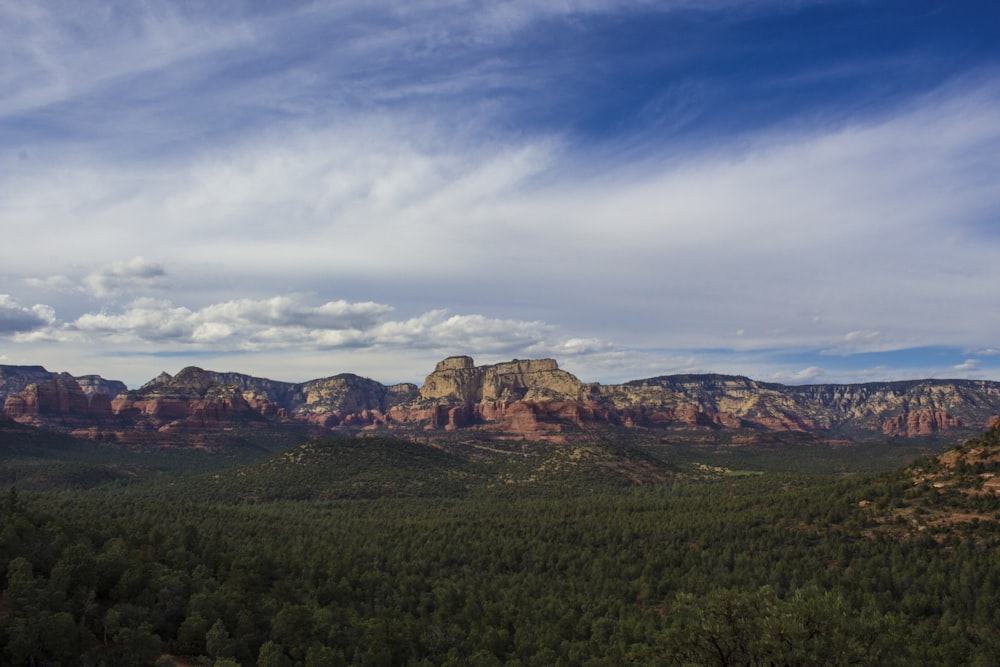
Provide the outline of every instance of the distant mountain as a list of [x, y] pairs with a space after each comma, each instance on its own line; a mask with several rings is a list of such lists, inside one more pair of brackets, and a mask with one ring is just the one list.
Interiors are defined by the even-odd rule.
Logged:
[[52, 373], [39, 366], [0, 366], [0, 392], [6, 418], [92, 437], [166, 442], [221, 430], [299, 429], [312, 437], [336, 431], [368, 430], [484, 439], [511, 438], [566, 443], [628, 432], [645, 437], [681, 432], [687, 437], [715, 437], [721, 434], [739, 434], [733, 442], [767, 433], [794, 432], [841, 440], [910, 437], [960, 438], [980, 432], [1000, 413], [1000, 382], [961, 380], [924, 380], [855, 384], [790, 386], [716, 374], [662, 376], [612, 385], [584, 383], [549, 359], [519, 360], [477, 367], [469, 356], [441, 360], [420, 387], [407, 383], [388, 386], [362, 376], [343, 374], [301, 383], [282, 382], [231, 372], [221, 373], [189, 366], [173, 376], [164, 373], [132, 392], [121, 383], [94, 376], [81, 377]]

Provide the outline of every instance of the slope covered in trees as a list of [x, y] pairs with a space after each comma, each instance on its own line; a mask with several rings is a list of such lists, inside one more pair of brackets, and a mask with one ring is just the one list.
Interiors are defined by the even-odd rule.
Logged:
[[749, 474], [611, 445], [540, 450], [529, 455], [496, 452], [497, 460], [462, 457], [425, 445], [396, 441], [343, 440], [311, 442], [256, 463], [194, 475], [157, 475], [146, 481], [65, 491], [23, 492], [7, 486], [0, 510], [0, 566], [4, 575], [0, 619], [0, 663], [15, 665], [171, 664], [174, 659], [214, 665], [480, 665], [987, 664], [997, 655], [1000, 623], [1000, 530], [992, 515], [965, 522], [909, 523], [933, 488], [914, 476], [928, 460], [904, 471], [855, 476], [759, 471]]

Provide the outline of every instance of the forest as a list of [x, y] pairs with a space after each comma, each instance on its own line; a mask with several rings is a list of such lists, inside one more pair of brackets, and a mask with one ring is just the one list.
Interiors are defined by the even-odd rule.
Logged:
[[[994, 469], [1000, 434], [995, 428], [963, 447], [977, 462], [949, 466], [928, 455], [910, 464], [863, 472], [856, 452], [792, 449], [757, 455], [601, 443], [532, 449], [495, 447], [489, 456], [466, 456], [457, 449], [383, 437], [331, 438], [252, 457], [205, 457], [198, 466], [180, 467], [181, 456], [142, 466], [66, 456], [32, 460], [23, 447], [6, 447], [0, 506], [0, 663], [7, 665], [305, 666], [376, 665], [991, 665], [1000, 651], [1000, 501], [982, 486]], [[40, 469], [65, 471], [38, 484]]]

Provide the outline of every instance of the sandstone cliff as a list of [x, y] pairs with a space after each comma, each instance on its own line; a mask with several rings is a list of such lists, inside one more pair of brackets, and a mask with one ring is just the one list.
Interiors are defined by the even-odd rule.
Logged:
[[88, 396], [75, 378], [67, 374], [63, 374], [52, 379], [30, 384], [17, 394], [9, 397], [4, 401], [4, 416], [25, 423], [43, 424], [50, 420], [66, 425], [86, 426], [112, 417], [110, 400], [107, 394], [97, 393]]
[[[122, 424], [139, 431], [230, 427], [256, 422], [263, 424], [266, 420], [262, 407], [267, 401], [269, 387], [265, 384], [257, 387], [238, 374], [213, 372], [189, 366], [173, 376], [164, 373], [138, 390], [120, 393], [111, 403], [112, 411]], [[259, 406], [253, 407], [244, 396], [244, 389], [265, 397]]]
[[422, 400], [470, 404], [484, 401], [553, 400], [579, 400], [582, 383], [570, 373], [560, 370], [554, 359], [530, 360], [521, 360], [476, 367], [472, 359], [466, 355], [448, 358], [438, 363], [434, 372], [427, 377], [419, 392]]

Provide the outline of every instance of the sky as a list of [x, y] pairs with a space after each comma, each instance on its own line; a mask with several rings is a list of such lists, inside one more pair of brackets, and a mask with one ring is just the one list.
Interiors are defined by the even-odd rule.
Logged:
[[583, 381], [608, 383], [677, 373], [720, 372], [791, 384], [947, 378], [1000, 379], [1000, 4], [993, 0], [581, 0], [241, 2], [3, 0], [0, 8], [0, 364], [36, 364], [77, 375], [94, 373], [135, 386], [190, 365], [294, 382], [351, 372], [384, 382], [421, 381], [443, 357], [466, 353], [479, 364], [549, 356]]

